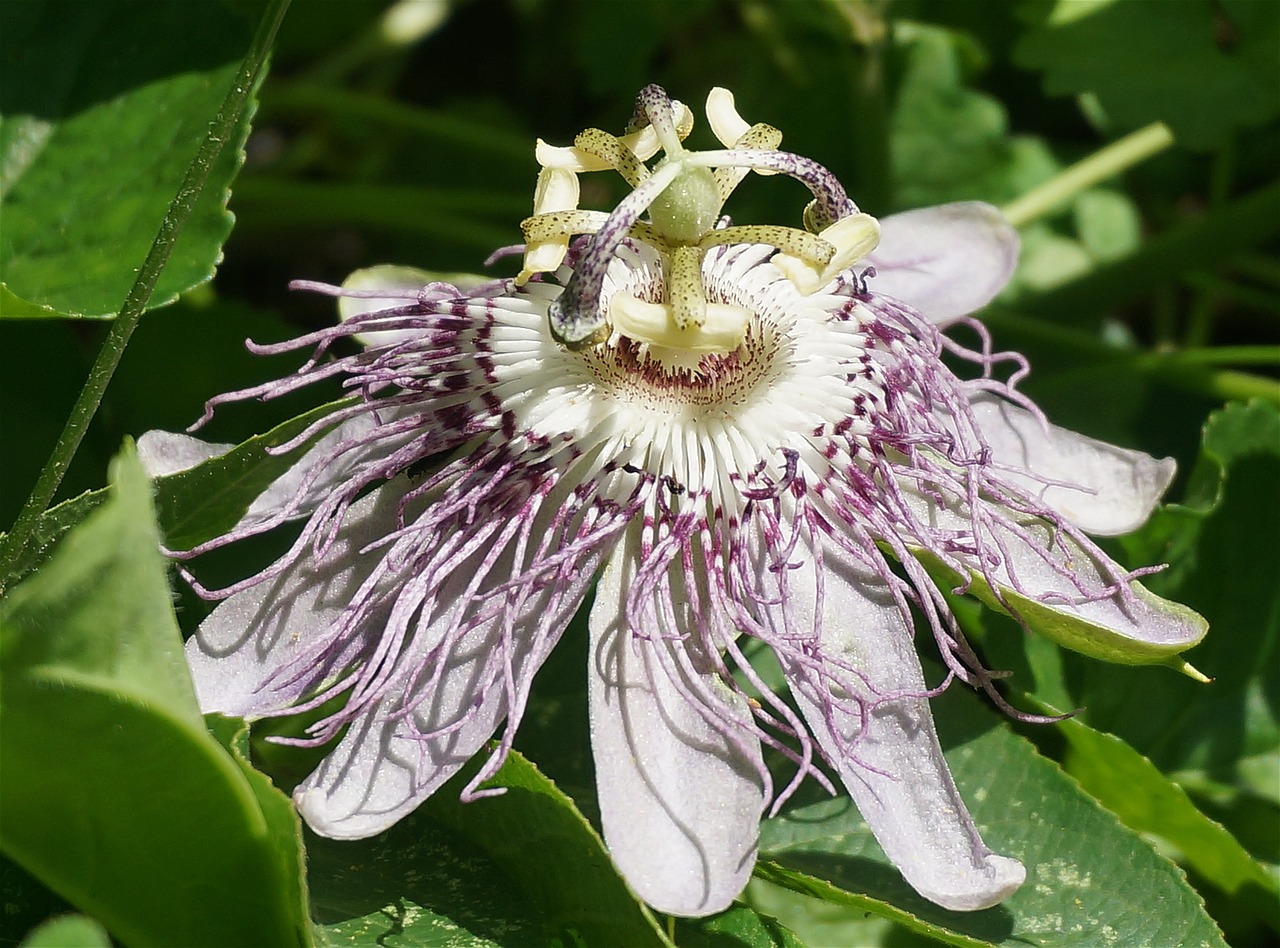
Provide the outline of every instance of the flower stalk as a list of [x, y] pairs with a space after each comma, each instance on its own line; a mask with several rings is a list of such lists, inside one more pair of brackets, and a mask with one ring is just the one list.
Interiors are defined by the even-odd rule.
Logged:
[[1056, 175], [1051, 179], [1004, 206], [1001, 210], [1012, 226], [1022, 227], [1058, 210], [1078, 194], [1117, 175], [1175, 144], [1173, 134], [1164, 123], [1154, 122], [1102, 148]]

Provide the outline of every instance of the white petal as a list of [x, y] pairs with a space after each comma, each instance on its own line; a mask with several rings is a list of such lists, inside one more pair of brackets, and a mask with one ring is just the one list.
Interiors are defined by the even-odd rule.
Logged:
[[[705, 721], [686, 695], [690, 685], [674, 682], [663, 665], [660, 649], [684, 648], [680, 641], [653, 642], [634, 636], [624, 623], [622, 601], [634, 571], [635, 547], [631, 543], [615, 552], [599, 583], [590, 619], [591, 647], [589, 690], [593, 750], [604, 836], [614, 861], [633, 890], [645, 901], [666, 914], [702, 916], [725, 909], [744, 888], [755, 862], [760, 819], [765, 803], [758, 741], [748, 733], [734, 743]], [[723, 703], [720, 713], [745, 724], [751, 716], [743, 701], [709, 676], [701, 676], [701, 686], [713, 689]]]
[[[489, 592], [509, 581], [513, 573], [513, 549], [510, 545], [476, 589], [467, 591], [489, 549], [484, 547], [452, 573], [424, 608], [432, 617], [419, 625], [398, 664], [407, 671], [421, 671], [409, 693], [389, 695], [351, 726], [337, 747], [295, 791], [295, 801], [302, 816], [316, 832], [334, 839], [364, 838], [383, 831], [417, 807], [480, 750], [512, 709], [503, 674], [491, 675], [493, 661], [500, 660], [506, 648], [517, 700], [523, 703], [535, 673], [581, 603], [599, 562], [599, 555], [586, 555], [572, 577], [559, 584], [524, 593], [517, 605], [501, 610]], [[424, 667], [423, 656], [456, 630], [460, 621], [474, 621], [479, 602], [490, 617], [474, 624], [448, 653], [438, 688], [429, 688], [432, 669]], [[549, 532], [557, 504], [547, 503], [530, 528], [531, 547]], [[406, 707], [413, 709], [406, 717], [399, 712]]]
[[[926, 688], [910, 630], [880, 579], [827, 552], [824, 562], [820, 644], [822, 655], [851, 666], [864, 678], [827, 666], [846, 692], [871, 702], [879, 695], [908, 694], [869, 706], [864, 729], [857, 713], [832, 706], [823, 710], [830, 686], [813, 671], [780, 656], [798, 703], [815, 737], [837, 764], [842, 779], [883, 850], [920, 895], [950, 910], [969, 911], [990, 907], [1008, 898], [1025, 880], [1025, 870], [1017, 860], [995, 854], [983, 843], [949, 772], [934, 729], [928, 699], [919, 696]], [[778, 632], [811, 633], [815, 617], [817, 579], [811, 558], [785, 574], [788, 587], [784, 616], [774, 616]], [[842, 742], [853, 754], [841, 753]]]
[[140, 436], [137, 442], [138, 457], [147, 475], [152, 478], [167, 476], [187, 470], [231, 450], [233, 445], [206, 442], [188, 435], [157, 430], [151, 430]]
[[1020, 242], [1018, 235], [996, 207], [980, 202], [962, 202], [904, 212], [881, 219], [881, 244], [864, 259], [877, 270], [869, 285], [873, 293], [898, 298], [941, 325], [981, 308], [998, 294], [1008, 282], [1016, 266]]
[[[986, 567], [991, 578], [1032, 630], [1076, 651], [1108, 661], [1130, 664], [1164, 663], [1201, 640], [1208, 629], [1204, 619], [1185, 606], [1161, 599], [1136, 581], [1129, 584], [1130, 597], [1095, 598], [1114, 583], [1109, 577], [1125, 571], [1100, 552], [1091, 552], [1059, 529], [1051, 529], [1047, 522], [1023, 516], [1016, 521], [1013, 513], [999, 508], [979, 536], [988, 555]], [[908, 485], [903, 485], [903, 493], [916, 517], [929, 526], [971, 537], [974, 525], [956, 498], [949, 506], [940, 506], [933, 497], [924, 498]], [[975, 579], [973, 593], [995, 607], [1005, 609], [990, 593], [975, 556], [952, 554]], [[914, 550], [927, 563], [931, 556], [928, 550]]]
[[1096, 535], [1119, 535], [1132, 531], [1144, 523], [1173, 478], [1177, 466], [1172, 458], [1156, 459], [1144, 453], [1108, 444], [1053, 425], [1043, 425], [1033, 414], [994, 395], [981, 394], [972, 401], [973, 412], [998, 464], [1021, 468], [1049, 480], [1067, 482], [1079, 487], [1046, 486], [1032, 476], [1005, 475], [1081, 529]]
[[[379, 425], [395, 420], [395, 412], [383, 411], [377, 421], [367, 414], [360, 414], [347, 419], [322, 436], [292, 465], [251, 502], [234, 530], [249, 531], [278, 517], [286, 507], [290, 507], [288, 519], [305, 517], [341, 485], [348, 483], [369, 467], [380, 463], [414, 435], [411, 431], [392, 437], [372, 437]], [[150, 430], [139, 439], [138, 446], [144, 468], [151, 477], [165, 476], [187, 470], [230, 451], [234, 445], [207, 443], [190, 436]], [[334, 457], [333, 452], [344, 442], [357, 442], [352, 448]]]
[[[340, 320], [345, 321], [355, 316], [408, 305], [416, 301], [423, 287], [439, 278], [426, 271], [411, 267], [386, 264], [357, 270], [351, 273], [342, 284], [343, 289], [354, 291], [377, 291], [387, 293], [382, 297], [338, 297], [337, 304]], [[385, 330], [353, 334], [356, 340], [366, 346], [378, 346], [393, 345], [417, 334], [417, 330]]]
[[319, 560], [307, 554], [279, 576], [229, 597], [217, 606], [185, 645], [201, 711], [251, 718], [289, 707], [327, 676], [341, 669], [341, 660], [333, 668], [314, 668], [298, 682], [272, 681], [310, 643], [327, 634], [377, 560], [373, 557], [357, 557], [358, 550], [393, 527], [399, 492], [385, 487], [353, 503], [335, 542]]

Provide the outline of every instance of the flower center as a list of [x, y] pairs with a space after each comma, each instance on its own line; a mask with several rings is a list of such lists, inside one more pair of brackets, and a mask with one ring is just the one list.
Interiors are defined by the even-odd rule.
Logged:
[[608, 307], [613, 330], [605, 343], [583, 349], [578, 353], [602, 386], [615, 398], [639, 402], [653, 408], [683, 405], [734, 407], [744, 404], [759, 387], [770, 384], [790, 348], [785, 330], [769, 307], [758, 306], [757, 293], [726, 278], [716, 265], [720, 256], [748, 253], [762, 262], [766, 252], [720, 249], [697, 278], [706, 298], [704, 323], [683, 328], [676, 326], [666, 299], [671, 280], [664, 276], [661, 258], [644, 248], [636, 252], [636, 261], [620, 261], [607, 284], [602, 304]]

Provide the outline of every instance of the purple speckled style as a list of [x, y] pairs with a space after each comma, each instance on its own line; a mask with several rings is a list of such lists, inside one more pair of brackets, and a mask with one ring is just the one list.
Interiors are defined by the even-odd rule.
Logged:
[[[596, 235], [576, 239], [558, 273], [523, 284], [497, 279], [472, 287], [393, 280], [352, 290], [304, 282], [296, 287], [340, 296], [355, 313], [338, 325], [253, 351], [311, 353], [295, 375], [212, 400], [273, 399], [322, 379], [339, 378], [356, 399], [294, 440], [322, 436], [225, 536], [180, 555], [184, 560], [300, 520], [302, 532], [279, 560], [227, 589], [194, 588], [219, 603], [186, 650], [203, 709], [251, 718], [291, 715], [346, 697], [300, 744], [336, 744], [294, 797], [316, 832], [341, 839], [375, 835], [413, 810], [497, 734], [497, 744], [463, 796], [481, 798], [512, 744], [535, 674], [598, 579], [590, 620], [589, 700], [603, 834], [620, 871], [642, 899], [670, 914], [705, 915], [725, 908], [740, 892], [754, 866], [760, 817], [778, 809], [807, 775], [834, 789], [821, 764], [836, 773], [890, 857], [920, 894], [952, 910], [983, 909], [1009, 896], [1025, 878], [1021, 863], [986, 848], [949, 773], [934, 731], [928, 699], [956, 677], [1008, 708], [950, 612], [943, 591], [970, 592], [1066, 645], [1114, 661], [1170, 661], [1205, 633], [1199, 617], [1146, 591], [1087, 537], [1128, 531], [1143, 522], [1172, 476], [1172, 464], [1052, 427], [1015, 386], [1028, 369], [1022, 357], [994, 352], [983, 326], [965, 317], [981, 348], [967, 349], [938, 330], [988, 302], [1010, 278], [1018, 237], [990, 206], [963, 203], [886, 218], [878, 249], [806, 296], [773, 264], [774, 246], [712, 245], [700, 264], [707, 301], [751, 314], [742, 344], [730, 352], [674, 353], [613, 331], [572, 351], [551, 336], [549, 319], [599, 334], [617, 294], [663, 303], [664, 255], [627, 232], [672, 176], [661, 167], [624, 199]], [[818, 164], [780, 151], [732, 149], [694, 154], [705, 166], [766, 168], [802, 178], [816, 196], [822, 226], [858, 210]], [[154, 431], [140, 439], [140, 453], [153, 475], [184, 469], [227, 448]], [[927, 685], [911, 638], [921, 616], [948, 667], [944, 681]], [[778, 695], [747, 658], [753, 638], [774, 652], [791, 690]], [[794, 762], [795, 778], [776, 788], [764, 762], [764, 746]], [[647, 90], [638, 114], [670, 124], [670, 101]], [[961, 379], [943, 359], [971, 368]]]

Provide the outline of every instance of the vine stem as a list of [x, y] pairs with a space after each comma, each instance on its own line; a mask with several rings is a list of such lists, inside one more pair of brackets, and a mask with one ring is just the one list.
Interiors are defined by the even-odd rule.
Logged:
[[1002, 308], [994, 308], [983, 312], [982, 321], [992, 329], [1086, 355], [1091, 360], [1126, 366], [1130, 372], [1158, 380], [1164, 384], [1225, 401], [1249, 401], [1256, 398], [1280, 408], [1280, 384], [1274, 378], [1219, 367], [1222, 363], [1273, 365], [1280, 356], [1280, 347], [1264, 346], [1217, 347], [1154, 352], [1137, 349], [1121, 349], [1108, 345], [1090, 333], [1051, 324], [1036, 318]]
[[1064, 170], [1053, 178], [1006, 205], [1002, 210], [1004, 215], [1013, 226], [1021, 227], [1050, 213], [1081, 192], [1124, 171], [1171, 146], [1174, 142], [1174, 136], [1167, 126], [1160, 122], [1154, 122], [1114, 142]]
[[40, 515], [47, 509], [86, 433], [128, 343], [144, 311], [177, 240], [207, 182], [213, 164], [241, 118], [263, 68], [290, 0], [270, 0], [243, 62], [162, 221], [156, 237], [106, 337], [64, 427], [32, 491], [0, 548], [0, 594], [4, 591], [29, 542]]

